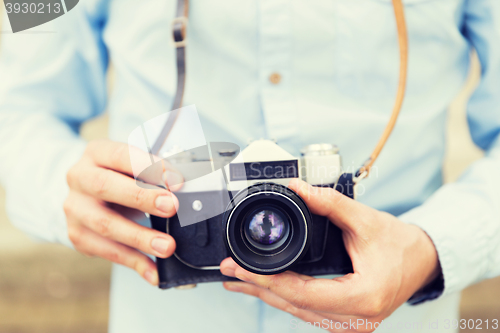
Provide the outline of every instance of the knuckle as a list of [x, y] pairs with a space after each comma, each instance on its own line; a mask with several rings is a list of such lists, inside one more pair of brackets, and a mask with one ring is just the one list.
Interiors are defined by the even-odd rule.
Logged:
[[371, 296], [366, 299], [364, 308], [362, 310], [362, 315], [369, 318], [372, 318], [380, 316], [383, 313], [385, 305], [384, 299], [382, 297], [373, 295], [375, 296]]
[[93, 221], [96, 232], [103, 236], [107, 238], [110, 236], [111, 232], [111, 227], [112, 221], [111, 219], [108, 215], [104, 214], [102, 215], [96, 216]]
[[113, 249], [108, 253], [107, 258], [108, 260], [114, 262], [114, 263], [123, 264], [125, 263], [124, 260], [123, 256], [120, 250], [118, 249]]
[[81, 229], [77, 227], [68, 226], [68, 237], [69, 239], [75, 247], [76, 248], [78, 249], [80, 246], [81, 245], [82, 233]]
[[81, 244], [79, 244], [74, 246], [77, 251], [81, 254], [88, 258], [92, 258], [96, 256], [92, 251], [90, 248], [86, 247]]
[[66, 175], [66, 181], [69, 187], [72, 188], [73, 188], [77, 179], [78, 179], [77, 174], [78, 172], [76, 166], [72, 166], [68, 171]]
[[135, 258], [132, 263], [131, 268], [133, 269], [142, 276], [142, 274], [144, 271], [144, 266], [141, 259], [137, 258]]
[[145, 231], [140, 228], [138, 228], [135, 232], [132, 239], [132, 244], [129, 244], [132, 246], [136, 248], [140, 248], [145, 238]]
[[297, 308], [291, 304], [287, 303], [289, 304], [286, 304], [283, 310], [288, 313], [295, 316], [298, 312], [298, 308]]
[[249, 289], [252, 295], [257, 297], [261, 299], [262, 300], [266, 298], [266, 294], [268, 293], [268, 290], [260, 288], [261, 287], [254, 286], [252, 285], [250, 289]]
[[67, 217], [71, 215], [72, 215], [73, 211], [73, 206], [71, 201], [68, 196], [64, 201], [63, 205], [63, 209], [66, 216]]
[[139, 187], [138, 188], [135, 193], [134, 198], [134, 202], [137, 208], [138, 207], [143, 207], [147, 201], [148, 195], [149, 194], [147, 190], [143, 188]]
[[306, 293], [303, 292], [304, 288], [305, 281], [297, 281], [297, 283], [294, 289], [297, 291], [291, 295], [290, 303], [298, 309], [304, 310], [308, 310], [311, 306], [311, 302], [310, 302], [308, 297], [304, 297], [302, 296]]
[[300, 294], [302, 293], [298, 292], [296, 293], [295, 293], [293, 297], [290, 301], [291, 305], [293, 305], [295, 308], [303, 310], [306, 310], [310, 308], [310, 305], [306, 297], [301, 297]]
[[336, 205], [339, 205], [345, 199], [345, 195], [342, 194], [342, 193], [335, 189], [331, 188], [327, 188], [323, 190], [326, 192], [326, 195], [330, 201]]
[[98, 195], [101, 195], [107, 192], [109, 186], [109, 182], [110, 172], [112, 171], [106, 170], [105, 171], [96, 175], [92, 181], [92, 191]]
[[112, 166], [116, 166], [121, 165], [124, 160], [125, 155], [128, 153], [128, 149], [127, 145], [117, 143], [113, 149], [111, 154], [110, 156], [110, 160], [112, 164]]
[[293, 299], [291, 302], [292, 305], [298, 309], [305, 310], [309, 309], [309, 305], [304, 298], [296, 296]]

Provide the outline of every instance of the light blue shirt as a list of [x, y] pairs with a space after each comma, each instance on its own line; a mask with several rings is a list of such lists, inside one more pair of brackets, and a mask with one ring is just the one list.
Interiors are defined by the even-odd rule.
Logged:
[[[352, 171], [361, 165], [372, 150], [389, 117], [398, 82], [399, 58], [395, 22], [391, 0], [316, 0], [207, 1], [193, 0], [190, 5], [185, 106], [195, 103], [208, 141], [229, 141], [244, 146], [249, 138], [275, 138], [282, 147], [295, 155], [306, 144], [328, 142], [339, 145], [346, 170]], [[458, 318], [459, 291], [477, 281], [500, 274], [500, 0], [404, 0], [410, 41], [408, 91], [399, 121], [370, 178], [363, 182], [365, 190], [359, 201], [401, 217], [404, 222], [417, 224], [428, 233], [436, 245], [445, 280], [445, 292], [439, 299], [416, 306], [404, 305], [389, 318], [395, 332], [399, 322], [407, 327], [404, 332], [426, 331], [429, 322], [439, 321], [439, 332], [447, 332], [444, 321]], [[70, 13], [30, 31], [52, 31], [48, 33], [2, 34], [0, 71], [0, 179], [7, 192], [7, 212], [13, 224], [37, 238], [69, 245], [62, 203], [68, 191], [65, 179], [66, 170], [79, 159], [86, 143], [76, 134], [81, 123], [110, 109], [110, 139], [126, 142], [131, 131], [142, 123], [169, 110], [172, 103], [176, 77], [174, 50], [170, 32], [176, 1], [82, 0]], [[130, 269], [114, 266], [112, 279], [110, 333], [164, 332], [302, 332], [310, 329], [253, 297], [226, 292], [219, 283], [204, 284], [188, 291], [162, 291], [150, 286]], [[446, 110], [467, 76], [471, 46], [477, 49], [482, 67], [482, 80], [468, 107], [468, 118], [474, 142], [486, 151], [486, 156], [468, 169], [458, 182], [442, 186], [442, 164], [444, 155]], [[110, 58], [115, 71], [114, 87], [108, 100], [105, 77]], [[280, 73], [281, 81], [275, 85], [268, 80], [272, 73]]]

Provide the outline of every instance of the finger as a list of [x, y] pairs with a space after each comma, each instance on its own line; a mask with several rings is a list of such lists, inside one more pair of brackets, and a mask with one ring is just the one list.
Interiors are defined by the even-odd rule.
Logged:
[[71, 216], [79, 221], [83, 225], [100, 235], [152, 255], [163, 258], [171, 256], [174, 252], [176, 247], [175, 242], [171, 236], [162, 232], [142, 226], [126, 218], [86, 196], [77, 194], [70, 194], [65, 205], [66, 209]]
[[335, 329], [334, 332], [368, 332], [373, 330], [376, 325], [374, 324], [380, 321], [366, 319], [361, 317], [354, 316], [340, 315], [323, 312], [315, 312], [298, 308], [292, 305], [269, 290], [250, 283], [242, 282], [231, 282], [223, 282], [225, 290], [242, 293], [259, 298], [267, 304], [281, 310], [289, 313], [307, 322], [313, 322], [314, 319], [321, 319], [321, 323], [327, 323], [321, 328], [328, 329]]
[[377, 211], [352, 199], [331, 188], [318, 187], [314, 187], [303, 181], [294, 178], [289, 184], [289, 188], [296, 192], [305, 202], [312, 213], [326, 217], [344, 231], [353, 231], [361, 229], [359, 225], [369, 225], [367, 218], [373, 216]]
[[[139, 168], [144, 169], [160, 159], [159, 157], [145, 152], [138, 148], [125, 143], [112, 141], [110, 140], [102, 139], [100, 140], [94, 140], [88, 143], [86, 152], [91, 156], [93, 161], [99, 166], [112, 169], [133, 176], [133, 172], [131, 160], [132, 155], [134, 158], [134, 164]], [[150, 161], [152, 157], [154, 161]]]
[[115, 170], [128, 175], [140, 178], [147, 183], [154, 184], [171, 185], [172, 190], [177, 190], [182, 186], [183, 178], [181, 173], [171, 166], [171, 164], [155, 155], [147, 153], [136, 147], [124, 143], [107, 140], [95, 140], [88, 143], [87, 151], [94, 163], [99, 166], [109, 169]]
[[131, 178], [120, 173], [105, 168], [90, 167], [77, 181], [76, 188], [94, 197], [104, 201], [118, 204], [162, 217], [170, 217], [174, 215], [179, 204], [177, 198], [170, 191], [157, 187], [146, 188], [137, 186], [136, 182]]
[[249, 282], [270, 290], [291, 304], [301, 309], [305, 309], [315, 311], [320, 311], [344, 315], [364, 315], [364, 308], [360, 307], [363, 302], [363, 295], [366, 294], [361, 283], [356, 283], [357, 276], [353, 274], [349, 274], [337, 279], [303, 279], [299, 275], [288, 272], [275, 275], [260, 275], [249, 272], [237, 265], [233, 260], [229, 258], [223, 261], [220, 266], [222, 274], [232, 274], [234, 271], [234, 276], [242, 281]]
[[154, 286], [158, 285], [158, 275], [155, 263], [150, 258], [136, 250], [124, 245], [105, 238], [84, 227], [80, 227], [71, 229], [70, 238], [77, 250], [87, 255], [97, 256], [113, 262], [133, 269], [148, 282]]
[[[226, 282], [225, 286], [227, 290], [238, 292], [242, 292], [253, 296], [260, 297], [260, 295], [257, 295], [257, 291], [261, 293], [264, 291], [271, 293], [271, 291], [254, 284], [245, 282]], [[331, 319], [338, 322], [355, 322], [359, 323], [357, 319], [362, 319], [364, 318], [359, 316], [343, 315], [339, 315], [328, 312], [317, 311], [316, 313], [323, 316], [323, 317]], [[232, 259], [227, 257], [221, 264], [221, 269], [224, 270], [224, 275], [236, 277], [230, 262]], [[309, 276], [297, 273], [292, 271], [288, 271], [287, 273], [301, 278], [305, 280], [311, 280], [316, 278]], [[242, 286], [244, 288], [238, 288]]]
[[[331, 332], [355, 332], [349, 329], [349, 320], [345, 321], [341, 316], [329, 315], [321, 314], [311, 311], [297, 308], [290, 303], [286, 301], [269, 290], [263, 288], [249, 283], [241, 282], [224, 282], [224, 288], [229, 291], [242, 293], [259, 298], [267, 304], [273, 307], [286, 312], [306, 322], [317, 326]], [[296, 323], [297, 328], [301, 323]], [[295, 323], [291, 323], [291, 325], [295, 325]]]
[[[230, 277], [236, 277], [235, 274], [235, 270], [238, 266], [234, 261], [232, 258], [228, 257], [223, 260], [220, 265], [220, 269], [223, 274]], [[314, 277], [309, 276], [297, 273], [292, 271], [288, 271], [287, 273], [297, 276], [304, 280], [314, 279]]]

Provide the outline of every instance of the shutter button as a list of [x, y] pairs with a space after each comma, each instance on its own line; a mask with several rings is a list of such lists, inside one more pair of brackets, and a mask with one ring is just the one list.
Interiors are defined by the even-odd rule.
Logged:
[[194, 200], [192, 204], [192, 208], [193, 210], [198, 212], [199, 210], [200, 212], [203, 207], [203, 205], [201, 201], [199, 200]]

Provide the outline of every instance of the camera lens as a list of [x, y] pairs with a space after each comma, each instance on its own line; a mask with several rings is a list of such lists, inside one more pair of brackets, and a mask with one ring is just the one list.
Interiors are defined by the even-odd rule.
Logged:
[[311, 230], [312, 220], [310, 212], [301, 198], [293, 191], [282, 185], [271, 183], [261, 183], [252, 186], [238, 193], [228, 207], [223, 217], [224, 229], [224, 240], [231, 257], [241, 266], [252, 272], [260, 274], [276, 274], [286, 270], [298, 260], [307, 250], [311, 237]]
[[256, 210], [249, 214], [248, 215], [244, 228], [245, 237], [252, 246], [264, 251], [270, 251], [276, 249], [284, 243], [289, 233], [290, 225], [290, 221], [284, 216], [285, 214], [276, 207], [264, 207]]

